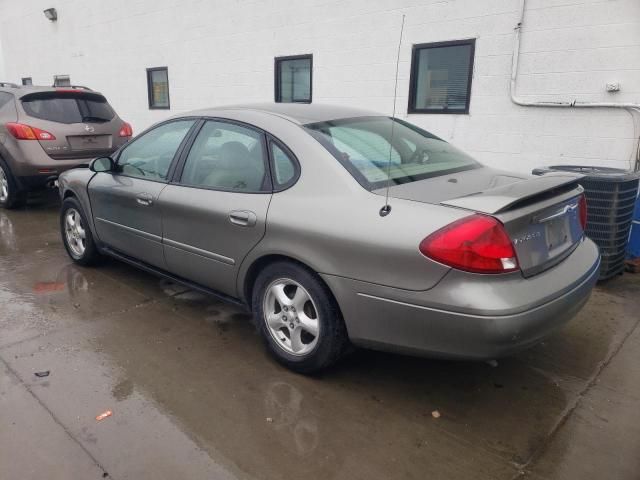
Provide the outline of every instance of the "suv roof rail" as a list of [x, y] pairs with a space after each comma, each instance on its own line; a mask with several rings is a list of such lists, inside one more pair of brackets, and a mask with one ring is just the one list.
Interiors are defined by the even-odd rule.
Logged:
[[9, 82], [0, 82], [0, 87], [18, 88], [19, 87], [17, 84]]
[[94, 91], [90, 88], [85, 86], [77, 85], [59, 86], [61, 85], [55, 85], [51, 86], [54, 88], [58, 88], [65, 89], [63, 88], [74, 89], [85, 90], [90, 91]]

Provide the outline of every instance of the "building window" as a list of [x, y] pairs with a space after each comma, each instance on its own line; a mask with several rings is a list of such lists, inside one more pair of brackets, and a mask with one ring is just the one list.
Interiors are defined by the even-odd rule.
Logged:
[[170, 109], [169, 89], [168, 76], [168, 71], [167, 67], [148, 68], [147, 71], [148, 100], [150, 109]]
[[56, 87], [69, 87], [71, 86], [71, 82], [70, 77], [69, 75], [54, 75], [54, 82], [53, 86]]
[[33, 85], [32, 78], [30, 77], [23, 77], [21, 80], [22, 85], [24, 86], [28, 86]]
[[312, 55], [301, 55], [275, 58], [275, 101], [286, 103], [311, 103], [312, 99]]
[[413, 45], [408, 113], [434, 113], [465, 114], [469, 113], [469, 108], [474, 59], [475, 39], [458, 41]]

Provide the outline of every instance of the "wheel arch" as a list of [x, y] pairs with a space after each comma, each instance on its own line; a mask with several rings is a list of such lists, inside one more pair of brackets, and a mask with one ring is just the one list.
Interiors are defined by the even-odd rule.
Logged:
[[246, 270], [246, 272], [240, 280], [240, 293], [243, 299], [250, 309], [252, 308], [252, 299], [255, 282], [260, 272], [270, 264], [281, 261], [297, 264], [315, 275], [320, 282], [327, 288], [334, 300], [338, 309], [340, 309], [337, 298], [331, 288], [317, 271], [305, 262], [288, 255], [277, 253], [267, 253], [253, 260]]

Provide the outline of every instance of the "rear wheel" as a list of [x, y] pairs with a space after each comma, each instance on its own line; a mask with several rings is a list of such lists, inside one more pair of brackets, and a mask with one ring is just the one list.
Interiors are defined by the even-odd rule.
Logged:
[[316, 274], [297, 264], [286, 262], [278, 262], [267, 266], [259, 275], [254, 286], [252, 304], [255, 317], [260, 331], [270, 352], [278, 361], [292, 370], [302, 373], [313, 373], [329, 367], [340, 358], [348, 344], [347, 332], [336, 302], [329, 290]]
[[87, 265], [94, 264], [100, 257], [85, 216], [79, 202], [74, 198], [66, 198], [62, 205], [60, 217], [60, 225], [63, 242], [67, 252], [74, 262], [83, 265]]
[[11, 172], [5, 163], [0, 158], [0, 207], [11, 209], [23, 206], [26, 202], [27, 197], [25, 192], [19, 190], [17, 183]]

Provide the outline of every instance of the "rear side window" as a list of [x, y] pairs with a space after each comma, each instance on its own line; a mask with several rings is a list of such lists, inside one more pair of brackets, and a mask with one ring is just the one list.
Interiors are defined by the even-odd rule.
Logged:
[[196, 138], [186, 160], [181, 180], [181, 184], [228, 191], [258, 192], [268, 190], [270, 186], [268, 180], [262, 134], [252, 129], [235, 124], [219, 121], [207, 121]]
[[97, 122], [107, 122], [111, 120], [115, 117], [115, 113], [104, 97], [97, 95], [69, 95], [55, 94], [53, 95], [44, 95], [30, 96], [22, 101], [23, 108], [28, 115], [36, 118], [65, 124]]

